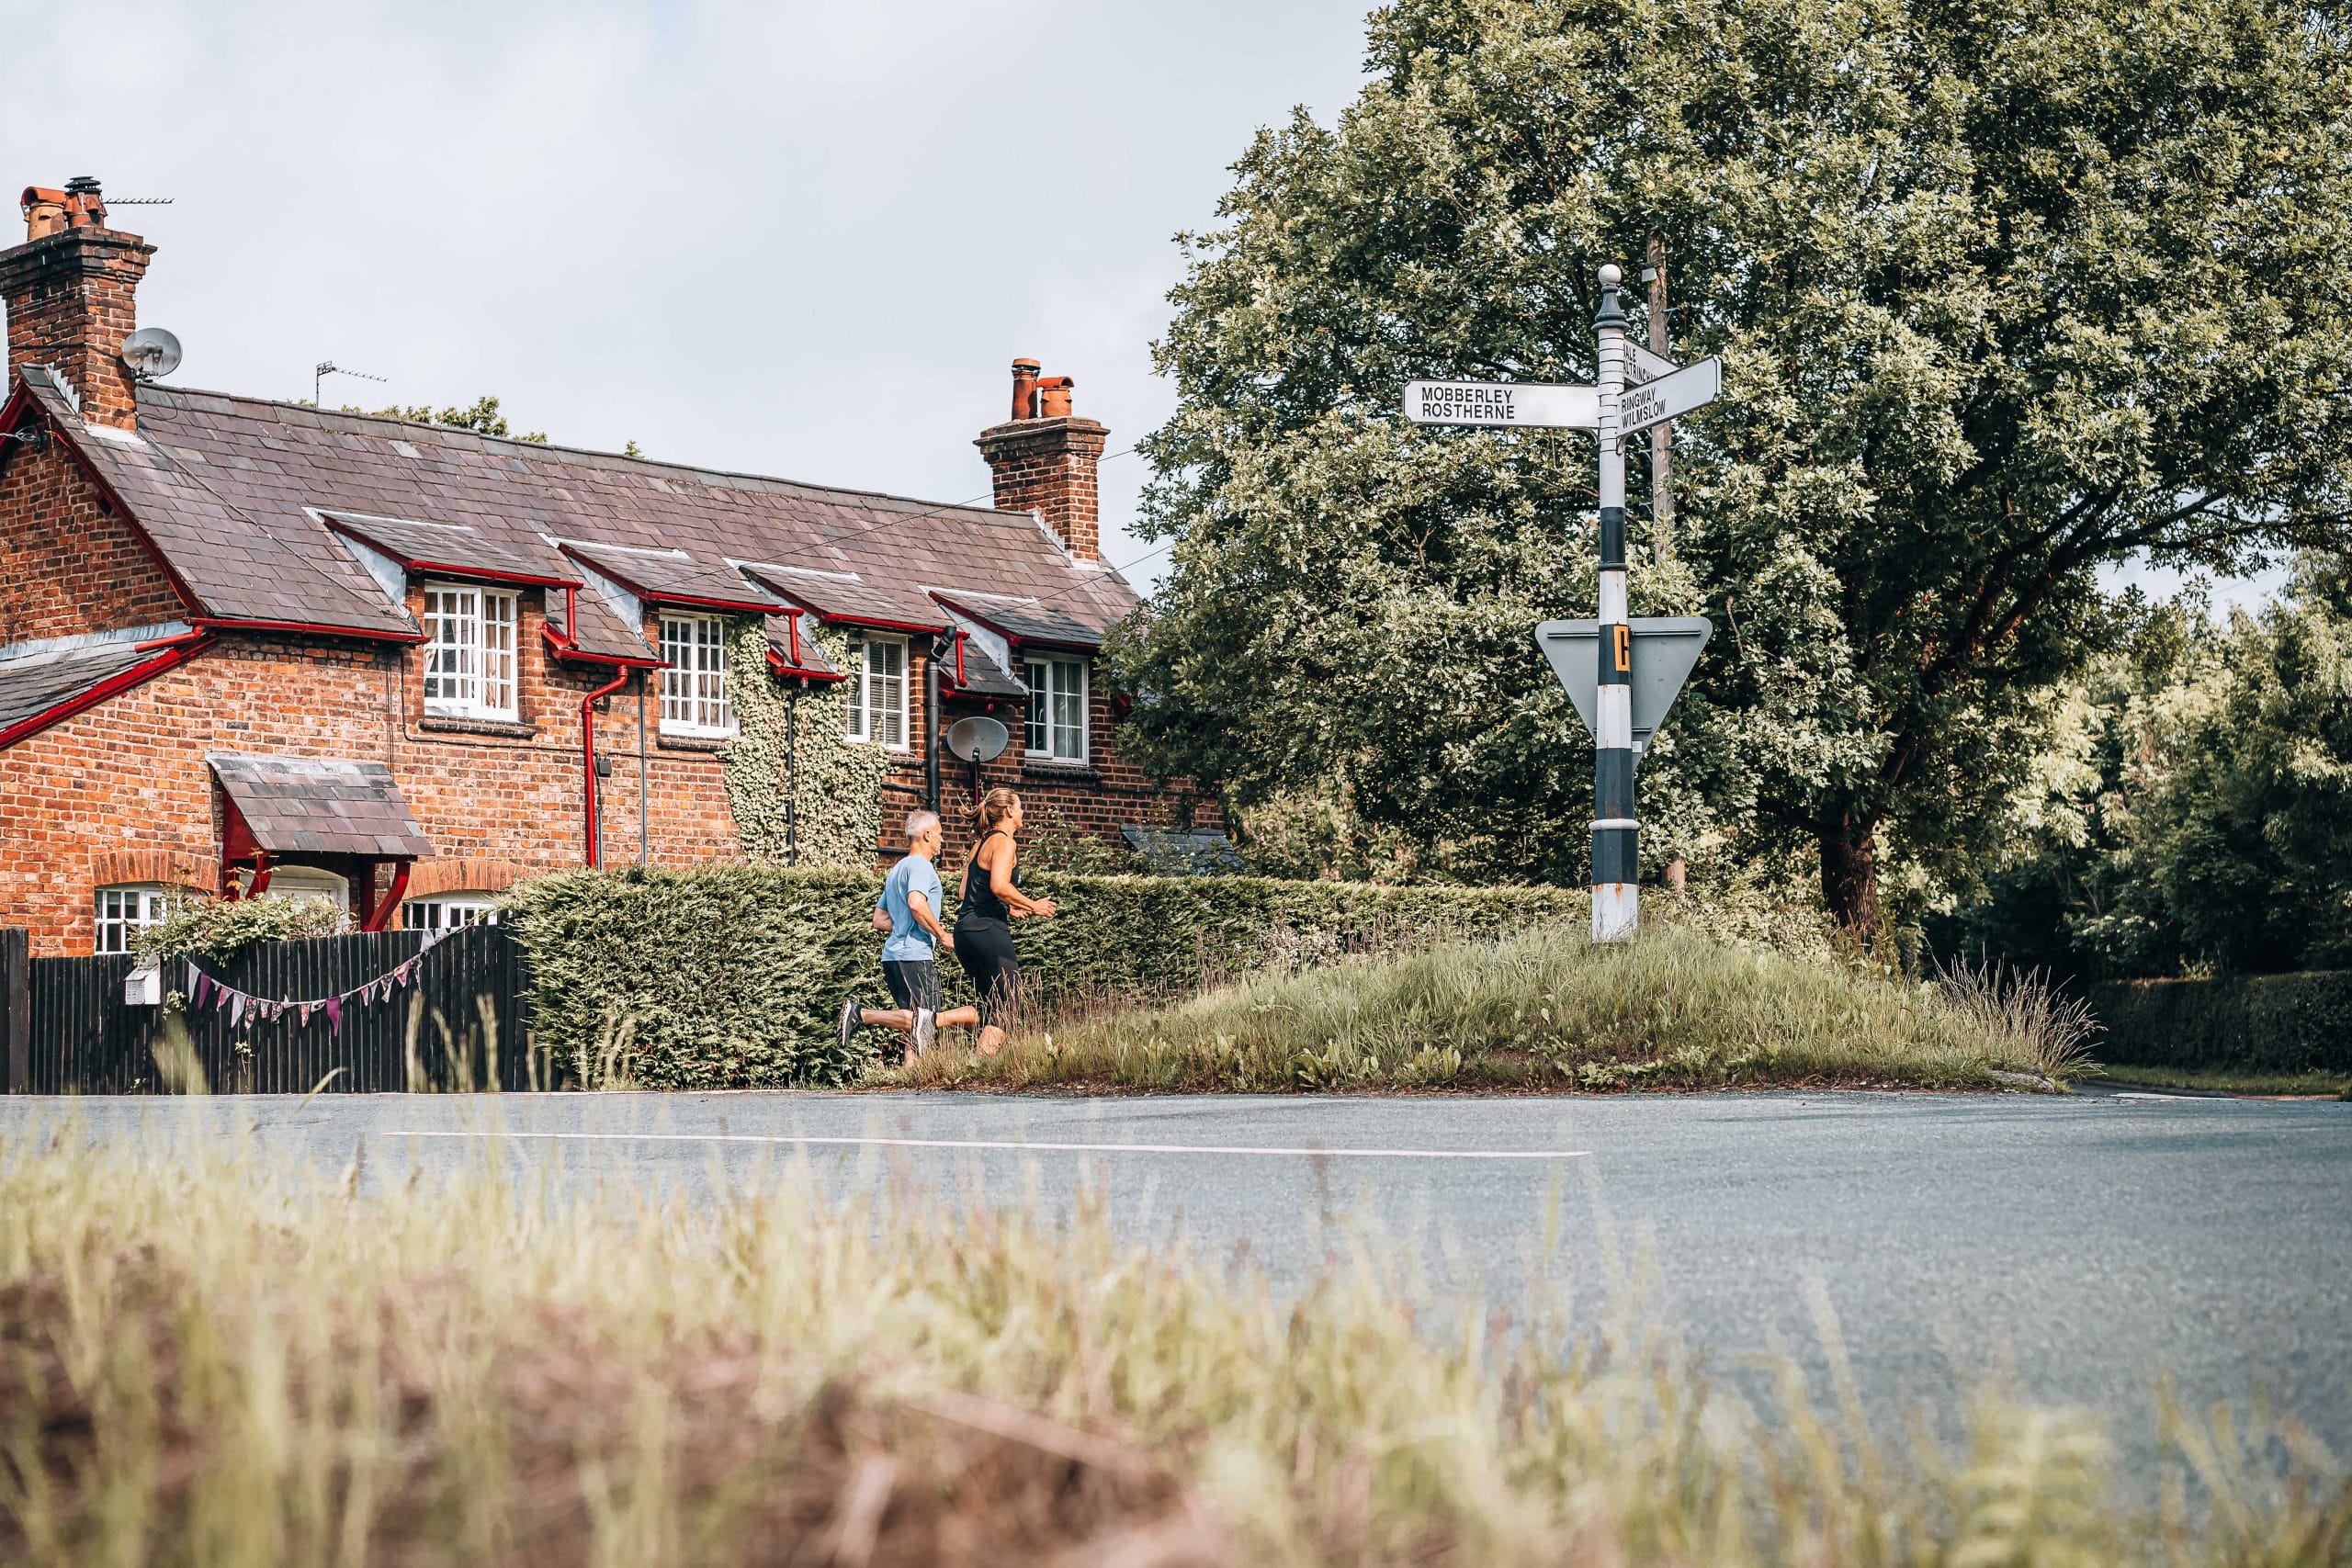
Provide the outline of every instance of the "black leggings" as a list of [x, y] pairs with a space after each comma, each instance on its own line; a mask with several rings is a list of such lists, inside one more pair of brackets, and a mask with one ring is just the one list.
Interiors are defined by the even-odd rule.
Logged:
[[1008, 924], [1000, 921], [982, 919], [959, 923], [955, 931], [955, 950], [978, 995], [982, 1026], [1009, 1032], [1018, 998], [1019, 968]]

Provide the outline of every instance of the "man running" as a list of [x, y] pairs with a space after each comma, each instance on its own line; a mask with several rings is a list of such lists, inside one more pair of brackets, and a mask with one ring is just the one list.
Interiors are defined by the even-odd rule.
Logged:
[[854, 992], [843, 999], [838, 1020], [838, 1039], [844, 1053], [860, 1027], [888, 1027], [909, 1036], [902, 1065], [910, 1066], [933, 1042], [939, 1025], [977, 1027], [978, 1011], [969, 1005], [943, 1013], [935, 951], [942, 945], [954, 952], [954, 939], [939, 919], [944, 890], [933, 862], [942, 845], [942, 825], [937, 814], [922, 808], [910, 814], [903, 824], [910, 851], [888, 873], [874, 910], [873, 924], [890, 932], [882, 951], [883, 974], [896, 1006], [888, 1010], [862, 1008]]

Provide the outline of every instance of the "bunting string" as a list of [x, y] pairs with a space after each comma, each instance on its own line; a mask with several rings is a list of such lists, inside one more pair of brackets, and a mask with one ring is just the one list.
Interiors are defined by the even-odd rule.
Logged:
[[412, 983], [424, 956], [447, 933], [427, 931], [418, 952], [392, 968], [337, 995], [311, 998], [278, 998], [256, 997], [231, 987], [199, 969], [192, 959], [187, 962], [190, 1010], [226, 1010], [232, 1029], [254, 1021], [276, 1021], [292, 1012], [303, 1025], [322, 1012], [328, 1018], [331, 1032], [339, 1033], [346, 1006], [387, 1001]]

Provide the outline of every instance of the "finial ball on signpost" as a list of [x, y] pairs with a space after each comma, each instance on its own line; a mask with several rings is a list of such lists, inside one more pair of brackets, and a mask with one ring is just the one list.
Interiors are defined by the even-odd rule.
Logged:
[[1599, 279], [1602, 287], [1611, 288], [1618, 287], [1622, 280], [1623, 276], [1622, 269], [1614, 264], [1604, 264], [1599, 270]]

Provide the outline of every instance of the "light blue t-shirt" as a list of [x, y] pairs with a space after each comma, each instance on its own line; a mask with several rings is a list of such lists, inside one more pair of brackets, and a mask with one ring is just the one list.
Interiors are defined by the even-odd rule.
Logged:
[[943, 887], [932, 861], [920, 855], [910, 853], [897, 863], [888, 875], [877, 907], [888, 912], [893, 927], [881, 956], [887, 961], [904, 962], [933, 961], [936, 944], [930, 931], [916, 921], [910, 906], [910, 894], [922, 893], [935, 919], [943, 918]]

